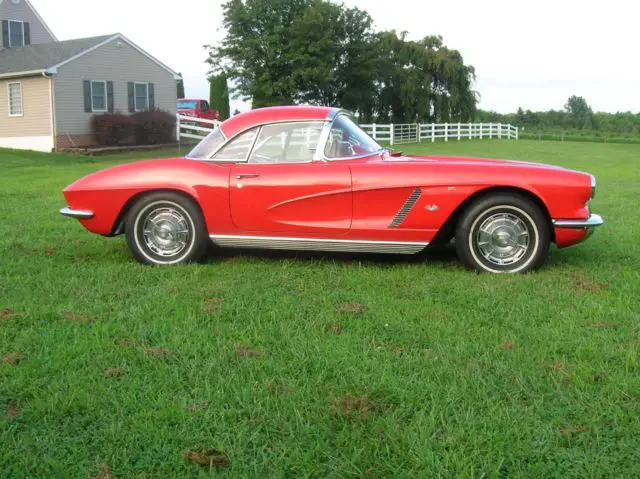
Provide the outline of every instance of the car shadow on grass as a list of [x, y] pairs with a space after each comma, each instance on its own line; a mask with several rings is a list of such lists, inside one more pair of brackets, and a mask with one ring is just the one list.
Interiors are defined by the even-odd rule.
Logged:
[[417, 254], [350, 253], [332, 252], [293, 251], [285, 250], [244, 249], [219, 248], [213, 244], [206, 259], [206, 263], [233, 262], [246, 258], [277, 261], [288, 260], [296, 260], [314, 262], [331, 261], [345, 263], [355, 262], [369, 264], [373, 266], [411, 264], [419, 264], [423, 263], [445, 265], [460, 265], [453, 245], [429, 247]]

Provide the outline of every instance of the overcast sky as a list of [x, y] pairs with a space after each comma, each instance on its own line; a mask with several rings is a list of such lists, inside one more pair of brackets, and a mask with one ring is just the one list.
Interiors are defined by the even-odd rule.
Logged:
[[[560, 109], [571, 94], [584, 96], [596, 111], [640, 111], [640, 44], [637, 28], [640, 9], [633, 0], [609, 0], [605, 2], [592, 0], [483, 1], [475, 0], [436, 1], [416, 0], [344, 0], [347, 5], [356, 6], [370, 13], [378, 29], [406, 30], [412, 40], [427, 35], [441, 35], [446, 45], [462, 52], [465, 62], [476, 67], [477, 79], [475, 89], [481, 93], [480, 107], [505, 113], [514, 111], [519, 107], [535, 110]], [[120, 32], [184, 76], [187, 96], [208, 98], [206, 51], [201, 46], [217, 42], [224, 35], [221, 30], [222, 0], [111, 0], [106, 3], [87, 0], [30, 0], [60, 40]]]

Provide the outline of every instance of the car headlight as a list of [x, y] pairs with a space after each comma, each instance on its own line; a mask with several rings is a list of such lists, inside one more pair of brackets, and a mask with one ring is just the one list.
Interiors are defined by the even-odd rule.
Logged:
[[596, 177], [593, 175], [591, 175], [591, 198], [592, 200], [595, 196], [596, 190]]

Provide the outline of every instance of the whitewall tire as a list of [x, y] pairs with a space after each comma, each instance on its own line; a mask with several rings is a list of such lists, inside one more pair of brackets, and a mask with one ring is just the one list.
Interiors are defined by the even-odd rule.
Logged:
[[457, 226], [455, 243], [458, 255], [465, 267], [483, 272], [500, 273], [514, 273], [531, 271], [538, 268], [546, 261], [550, 244], [550, 224], [546, 215], [537, 204], [525, 197], [517, 194], [497, 193], [484, 197], [473, 203], [460, 219]]
[[135, 259], [144, 264], [155, 265], [173, 265], [197, 261], [201, 259], [206, 252], [208, 236], [203, 218], [199, 208], [193, 200], [181, 194], [172, 192], [155, 192], [144, 196], [135, 203], [128, 214], [125, 228], [127, 243]]

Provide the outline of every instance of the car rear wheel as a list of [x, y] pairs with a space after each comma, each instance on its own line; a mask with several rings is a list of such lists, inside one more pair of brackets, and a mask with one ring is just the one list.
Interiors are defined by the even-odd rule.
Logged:
[[192, 262], [200, 260], [206, 252], [207, 244], [207, 234], [205, 224], [198, 206], [191, 200], [180, 194], [171, 192], [157, 192], [144, 196], [133, 205], [127, 217], [126, 226], [126, 236], [128, 245], [134, 257], [143, 264], [158, 265], [171, 265]]
[[511, 273], [531, 271], [541, 266], [547, 259], [550, 243], [550, 231], [548, 219], [544, 213], [534, 202], [520, 195], [500, 193], [484, 197], [473, 204], [462, 216], [456, 228], [455, 242], [458, 255], [465, 267], [485, 272], [500, 273]]

